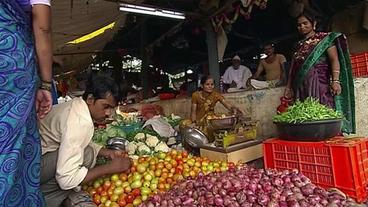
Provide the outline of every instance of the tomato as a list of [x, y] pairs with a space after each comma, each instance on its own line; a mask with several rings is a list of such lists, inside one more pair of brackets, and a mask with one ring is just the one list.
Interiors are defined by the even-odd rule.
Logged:
[[166, 179], [166, 183], [171, 184], [173, 183], [173, 179], [169, 177], [169, 178]]
[[184, 163], [182, 159], [177, 159], [176, 162], [177, 160], [177, 165], [183, 165]]
[[142, 202], [143, 201], [139, 198], [137, 198], [133, 200], [133, 206], [139, 206]]
[[171, 168], [169, 172], [171, 173], [175, 173], [175, 168]]
[[161, 183], [159, 184], [158, 185], [158, 189], [162, 191], [163, 190], [165, 189], [165, 184]]
[[128, 194], [125, 199], [126, 202], [128, 203], [132, 203], [135, 198], [134, 197], [132, 194]]
[[164, 168], [164, 164], [160, 162], [160, 164], [159, 162], [156, 166], [156, 169], [163, 169]]
[[133, 172], [131, 173], [136, 172], [136, 168], [137, 167], [133, 166], [130, 168], [130, 172]]
[[227, 164], [229, 168], [234, 168], [235, 166], [236, 165], [232, 162], [228, 162], [228, 164]]
[[126, 206], [127, 203], [126, 203], [125, 199], [119, 199], [118, 202], [119, 206], [122, 207]]
[[121, 173], [119, 177], [120, 180], [124, 182], [128, 179], [128, 177], [126, 173]]
[[155, 165], [151, 165], [150, 164], [149, 169], [154, 171], [155, 169], [156, 171], [156, 166]]
[[162, 172], [160, 169], [157, 169], [154, 174], [156, 177], [160, 177]]
[[96, 189], [91, 189], [87, 192], [92, 196], [93, 196], [97, 193]]
[[177, 167], [178, 164], [176, 160], [171, 160], [170, 165], [171, 163], [172, 167], [175, 167], [173, 168]]
[[104, 190], [108, 190], [106, 189], [101, 186], [96, 189], [96, 193], [101, 194], [101, 192]]
[[140, 189], [136, 188], [138, 189], [134, 189], [132, 192], [132, 195], [135, 196], [135, 197], [140, 195], [141, 193]]
[[165, 168], [169, 170], [172, 169], [173, 165], [172, 167], [172, 164], [168, 163], [165, 165]]
[[103, 185], [103, 188], [106, 190], [110, 188], [111, 186], [111, 181], [105, 181]]
[[110, 179], [112, 180], [110, 181], [115, 181], [119, 180], [119, 175], [117, 174], [113, 174]]
[[167, 172], [163, 172], [161, 175], [161, 178], [167, 178], [168, 177], [168, 173]]
[[137, 165], [137, 172], [142, 173], [144, 173], [145, 172], [147, 168], [142, 164], [138, 164], [140, 165]]
[[114, 190], [110, 189], [107, 191], [108, 196], [110, 197], [114, 194]]
[[144, 157], [139, 157], [138, 159], [138, 163], [142, 163], [146, 161], [146, 158]]
[[130, 203], [125, 206], [127, 207], [133, 207], [133, 205], [134, 204]]
[[162, 170], [163, 173], [168, 173], [170, 171], [168, 169], [164, 168]]
[[100, 195], [103, 196], [107, 196], [107, 194], [108, 196], [107, 191], [105, 191], [105, 190], [101, 192]]
[[107, 199], [108, 200], [107, 196], [101, 196], [100, 200], [102, 204], [103, 202], [103, 204], [106, 203]]
[[93, 202], [98, 205], [101, 204], [101, 196], [96, 194], [96, 195], [93, 196]]
[[120, 205], [116, 202], [110, 202], [112, 203], [108, 206], [111, 207], [119, 207]]
[[114, 202], [118, 201], [119, 197], [117, 194], [113, 194], [110, 198], [111, 201]]
[[183, 151], [181, 154], [181, 155], [183, 158], [187, 158], [188, 156], [188, 152], [187, 151]]

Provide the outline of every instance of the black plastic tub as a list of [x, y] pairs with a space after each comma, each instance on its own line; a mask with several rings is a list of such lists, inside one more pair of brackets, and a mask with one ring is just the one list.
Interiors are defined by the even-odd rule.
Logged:
[[330, 119], [328, 120], [324, 120], [308, 122], [292, 124], [293, 123], [289, 123], [273, 122], [276, 124], [280, 140], [281, 139], [293, 141], [321, 141], [337, 136], [341, 131], [342, 123], [342, 119]]

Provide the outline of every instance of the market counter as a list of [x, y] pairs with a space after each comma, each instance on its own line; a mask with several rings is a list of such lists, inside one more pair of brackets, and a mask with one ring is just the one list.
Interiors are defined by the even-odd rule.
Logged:
[[[250, 116], [254, 121], [259, 120], [261, 124], [261, 130], [256, 133], [265, 138], [273, 137], [277, 136], [276, 128], [272, 121], [272, 117], [276, 114], [276, 109], [280, 102], [279, 98], [283, 95], [284, 87], [277, 88], [260, 90], [257, 90], [223, 94], [225, 98], [229, 103], [236, 105], [244, 112], [246, 116]], [[360, 78], [355, 80], [354, 84], [355, 86], [355, 91], [357, 135], [368, 137], [368, 109], [367, 105], [368, 101], [368, 78]], [[181, 99], [176, 99], [154, 102], [163, 107], [165, 113], [169, 114], [173, 113], [182, 117], [190, 117], [191, 99], [189, 98], [185, 98]], [[220, 104], [217, 104], [215, 111], [220, 113], [228, 111]], [[139, 106], [135, 105], [135, 108], [139, 109]]]

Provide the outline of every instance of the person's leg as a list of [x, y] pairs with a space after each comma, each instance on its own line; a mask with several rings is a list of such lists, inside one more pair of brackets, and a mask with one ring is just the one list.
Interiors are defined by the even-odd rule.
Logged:
[[[56, 207], [60, 206], [63, 202], [65, 206], [82, 206], [84, 205], [73, 205], [76, 204], [80, 204], [84, 203], [89, 204], [84, 206], [97, 206], [93, 204], [93, 203], [91, 198], [86, 193], [82, 192], [76, 192], [73, 190], [62, 190], [58, 184], [55, 178], [58, 153], [58, 151], [54, 151], [46, 154], [42, 156], [41, 167], [41, 189], [44, 195], [46, 202], [47, 206]], [[91, 146], [87, 146], [84, 152], [84, 157], [83, 166], [90, 168], [94, 161], [94, 152]], [[88, 198], [85, 197], [88, 196]]]
[[61, 189], [57, 182], [55, 178], [57, 161], [58, 155], [58, 151], [53, 151], [55, 152], [49, 152], [42, 156], [41, 163], [41, 190], [44, 196], [46, 202], [46, 206], [55, 207], [59, 207], [62, 203], [68, 196], [72, 191], [73, 190], [70, 190], [66, 191]]

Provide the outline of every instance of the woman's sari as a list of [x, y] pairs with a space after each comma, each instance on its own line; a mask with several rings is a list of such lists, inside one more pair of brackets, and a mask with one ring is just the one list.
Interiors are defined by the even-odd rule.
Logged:
[[26, 206], [35, 207], [39, 207], [44, 205], [42, 194], [40, 190], [40, 166], [41, 150], [35, 110], [35, 93], [38, 80], [32, 31], [29, 1], [19, 0], [2, 0], [0, 3], [0, 206], [9, 207], [13, 206], [18, 207]]
[[[345, 116], [342, 131], [346, 133], [355, 133], [355, 111], [354, 88], [350, 58], [348, 49], [346, 39], [341, 33], [324, 33], [320, 32], [315, 34], [314, 36], [305, 40], [299, 42], [293, 58], [293, 64], [291, 70], [292, 83], [295, 99], [305, 100], [308, 97], [313, 97], [319, 99], [320, 103], [332, 108], [334, 108]], [[332, 71], [327, 53], [327, 49], [333, 46], [336, 46], [338, 53], [340, 68], [340, 79], [342, 90], [340, 95], [335, 96], [331, 93], [330, 84]]]

